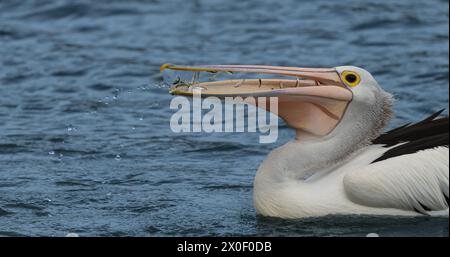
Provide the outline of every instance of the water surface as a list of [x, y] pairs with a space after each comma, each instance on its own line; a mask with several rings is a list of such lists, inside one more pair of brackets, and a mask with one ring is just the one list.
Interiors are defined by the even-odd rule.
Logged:
[[168, 90], [157, 85], [162, 81], [158, 69], [162, 63], [195, 64], [233, 63], [328, 67], [350, 64], [363, 67], [370, 71], [384, 88], [396, 95], [395, 116], [391, 126], [418, 120], [435, 111], [448, 107], [448, 28], [449, 13], [447, 1], [357, 1], [353, 0], [331, 1], [181, 1], [87, 1], [31, 1], [1, 0], [0, 5], [0, 236], [63, 236], [71, 232], [84, 236], [201, 236], [212, 235], [341, 236], [359, 236], [374, 232], [384, 236], [412, 235], [435, 236], [448, 236], [448, 219], [424, 218], [334, 217], [289, 221], [256, 217], [252, 204], [252, 181], [257, 167], [270, 151], [293, 137], [293, 132], [282, 124], [277, 143], [265, 145], [258, 144], [259, 135], [255, 133], [209, 134], [173, 134], [169, 127], [170, 111]]

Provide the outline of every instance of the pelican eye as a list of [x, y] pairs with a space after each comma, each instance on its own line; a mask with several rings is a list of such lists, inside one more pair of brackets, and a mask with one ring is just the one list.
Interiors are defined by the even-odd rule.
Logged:
[[353, 87], [357, 86], [360, 82], [361, 81], [360, 77], [356, 72], [352, 71], [343, 71], [341, 75], [343, 80], [348, 86]]

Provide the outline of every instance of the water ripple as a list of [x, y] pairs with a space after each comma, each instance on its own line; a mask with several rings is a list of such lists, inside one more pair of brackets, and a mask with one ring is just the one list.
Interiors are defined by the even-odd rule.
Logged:
[[328, 217], [319, 219], [287, 221], [257, 217], [252, 202], [252, 182], [257, 168], [271, 150], [293, 138], [295, 133], [282, 122], [279, 127], [279, 140], [273, 144], [258, 144], [258, 133], [174, 133], [169, 129], [170, 117], [174, 111], [169, 109], [171, 99], [158, 67], [163, 63], [198, 64], [239, 63], [295, 66], [328, 67], [351, 64], [363, 67], [372, 72], [381, 85], [396, 96], [395, 117], [391, 126], [418, 120], [439, 109], [448, 107], [448, 1], [371, 0], [313, 1], [272, 1], [264, 0], [230, 1], [137, 0], [125, 1], [79, 1], [1, 0], [0, 5], [0, 200], [1, 236], [64, 236], [71, 232], [84, 236], [199, 236], [203, 235], [296, 236], [360, 236], [372, 232], [385, 236], [407, 235], [448, 236], [448, 221], [437, 219], [412, 219], [345, 217]]

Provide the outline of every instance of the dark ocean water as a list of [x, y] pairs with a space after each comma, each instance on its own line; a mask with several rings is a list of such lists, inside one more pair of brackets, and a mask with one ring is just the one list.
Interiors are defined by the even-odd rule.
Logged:
[[0, 236], [63, 236], [70, 232], [85, 236], [203, 236], [207, 235], [362, 236], [372, 232], [385, 236], [409, 235], [448, 236], [448, 219], [426, 218], [332, 217], [290, 221], [257, 217], [252, 205], [252, 181], [258, 165], [272, 149], [288, 141], [294, 134], [285, 126], [281, 126], [279, 139], [275, 144], [260, 145], [257, 133], [189, 134], [174, 134], [169, 127], [169, 119], [173, 111], [169, 109], [170, 96], [165, 88], [158, 86], [162, 79], [158, 69], [162, 63], [195, 64], [236, 63], [328, 67], [350, 64], [363, 67], [370, 71], [384, 88], [396, 95], [395, 117], [391, 126], [399, 125], [407, 121], [416, 121], [437, 110], [448, 107], [449, 71], [449, 1], [358, 1], [352, 0], [330, 1], [182, 1], [118, 1], [32, 1], [0, 0]]

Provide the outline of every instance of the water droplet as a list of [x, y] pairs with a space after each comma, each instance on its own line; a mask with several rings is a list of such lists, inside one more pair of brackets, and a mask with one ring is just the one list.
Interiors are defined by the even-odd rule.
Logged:
[[115, 90], [114, 88], [113, 95], [113, 99], [116, 100], [118, 99], [119, 95], [120, 89], [116, 88]]
[[159, 103], [152, 103], [150, 106], [150, 108], [154, 108], [159, 107]]
[[67, 131], [70, 132], [75, 132], [77, 129], [71, 124], [67, 127]]

